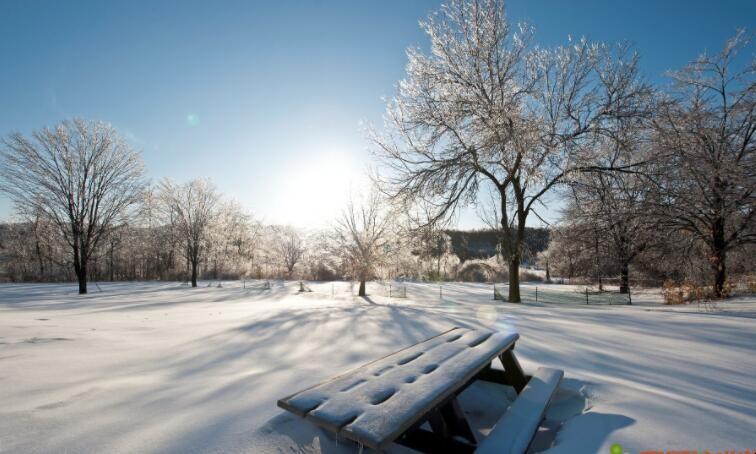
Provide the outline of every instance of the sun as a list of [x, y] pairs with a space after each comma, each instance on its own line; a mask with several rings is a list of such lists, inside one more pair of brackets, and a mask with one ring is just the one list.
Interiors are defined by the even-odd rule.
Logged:
[[324, 227], [331, 223], [339, 214], [348, 201], [351, 193], [359, 189], [365, 177], [347, 153], [341, 152], [322, 152], [310, 155], [306, 158], [287, 166], [284, 182], [284, 189], [281, 194], [281, 205], [277, 208], [285, 210], [283, 217], [286, 223], [306, 227]]

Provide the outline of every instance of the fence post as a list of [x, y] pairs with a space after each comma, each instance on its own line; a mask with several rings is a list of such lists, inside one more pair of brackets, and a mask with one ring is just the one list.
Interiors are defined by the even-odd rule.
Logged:
[[443, 299], [442, 292], [442, 286], [440, 283], [439, 288], [439, 295], [440, 299]]
[[393, 285], [389, 284], [389, 298], [391, 298], [392, 294], [392, 286]]
[[535, 290], [535, 301], [538, 302], [538, 289], [536, 285]]
[[627, 287], [628, 293], [628, 305], [632, 305], [632, 301], [631, 294], [630, 286], [628, 283], [628, 289]]
[[589, 304], [588, 295], [588, 290], [586, 286], [585, 291], [586, 302], [587, 306]]
[[246, 281], [244, 278], [243, 283], [243, 288], [246, 289]]

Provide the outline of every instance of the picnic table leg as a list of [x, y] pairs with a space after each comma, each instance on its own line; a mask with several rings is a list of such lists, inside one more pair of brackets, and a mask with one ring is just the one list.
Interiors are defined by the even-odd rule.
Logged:
[[394, 442], [421, 452], [431, 453], [440, 452], [455, 452], [471, 454], [474, 452], [477, 442], [473, 433], [455, 396], [440, 407], [431, 411], [425, 419], [431, 427], [431, 431], [423, 430], [419, 426], [409, 430]]
[[523, 371], [517, 359], [514, 355], [513, 348], [511, 348], [500, 355], [500, 359], [504, 368], [504, 374], [507, 380], [515, 389], [518, 394], [523, 390], [528, 380]]
[[438, 409], [432, 411], [428, 418], [428, 421], [434, 434], [444, 439], [451, 437], [450, 433], [449, 428], [445, 419], [442, 415]]
[[446, 422], [447, 426], [451, 429], [451, 433], [462, 437], [474, 444], [476, 443], [476, 439], [470, 426], [456, 397], [452, 399], [440, 409], [441, 414]]

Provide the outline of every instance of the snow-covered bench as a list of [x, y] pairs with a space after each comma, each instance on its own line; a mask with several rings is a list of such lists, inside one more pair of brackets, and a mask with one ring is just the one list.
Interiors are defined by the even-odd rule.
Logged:
[[[487, 452], [524, 452], [537, 429], [549, 400], [561, 378], [561, 372], [541, 368], [529, 383], [513, 353], [514, 346], [519, 337], [518, 333], [504, 333], [464, 328], [455, 328], [279, 400], [278, 406], [310, 421], [327, 430], [365, 446], [381, 451], [392, 441], [424, 452], [474, 452], [477, 441], [455, 397], [475, 380], [481, 379], [513, 386], [520, 395], [479, 448]], [[490, 364], [498, 356], [505, 370], [493, 369]], [[423, 429], [426, 422], [432, 431]], [[500, 443], [507, 449], [498, 449]]]
[[497, 454], [524, 453], [528, 447], [543, 418], [546, 408], [563, 376], [563, 371], [555, 369], [539, 368], [535, 374], [529, 380], [527, 385], [494, 428], [478, 447], [476, 454]]

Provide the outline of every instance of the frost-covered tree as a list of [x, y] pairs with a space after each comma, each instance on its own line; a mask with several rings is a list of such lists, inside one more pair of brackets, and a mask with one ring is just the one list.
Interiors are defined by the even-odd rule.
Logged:
[[44, 281], [53, 276], [54, 261], [62, 262], [56, 251], [55, 243], [59, 242], [60, 238], [55, 227], [42, 212], [37, 211], [33, 213], [20, 213], [22, 216], [19, 223], [14, 226], [18, 235], [9, 237], [11, 245], [15, 254], [13, 260], [19, 262], [25, 262], [36, 269], [35, 273], [22, 276], [22, 278], [30, 278], [33, 274], [37, 280]]
[[311, 279], [320, 281], [333, 280], [339, 276], [339, 257], [332, 253], [338, 249], [334, 245], [334, 236], [330, 230], [316, 230], [307, 233], [304, 240], [307, 252], [303, 258], [303, 266], [305, 274]]
[[177, 233], [177, 238], [181, 245], [181, 249], [191, 269], [191, 287], [197, 287], [198, 270], [200, 262], [209, 247], [209, 235], [211, 226], [215, 219], [219, 197], [215, 187], [208, 179], [196, 179], [180, 185], [166, 179], [160, 183], [160, 195], [166, 220]]
[[15, 132], [2, 141], [0, 176], [0, 189], [8, 195], [22, 213], [37, 213], [53, 224], [69, 248], [73, 267], [78, 280], [80, 294], [87, 294], [88, 265], [102, 239], [112, 227], [126, 220], [131, 213], [131, 208], [138, 202], [143, 185], [143, 166], [140, 154], [129, 145], [112, 126], [105, 123], [76, 119], [64, 122], [53, 128], [44, 128], [32, 133], [31, 138]]
[[281, 262], [285, 268], [287, 273], [287, 277], [291, 277], [295, 267], [303, 258], [305, 254], [305, 245], [298, 232], [293, 228], [289, 226], [279, 228], [276, 240], [275, 249]]
[[[612, 138], [599, 141], [596, 145], [597, 154], [602, 156], [596, 160], [607, 168], [625, 168], [630, 163], [643, 161], [646, 165], [633, 167], [629, 170], [610, 172], [579, 172], [569, 179], [571, 199], [563, 221], [584, 232], [585, 237], [594, 237], [594, 255], [598, 259], [602, 257], [597, 249], [600, 241], [613, 268], [619, 271], [621, 293], [629, 293], [629, 267], [638, 256], [658, 238], [651, 232], [658, 229], [657, 219], [653, 215], [649, 200], [651, 189], [647, 173], [658, 164], [653, 162], [652, 153], [648, 147], [646, 123], [632, 125], [624, 123], [612, 134]], [[597, 271], [600, 267], [597, 259]]]
[[[620, 293], [629, 293], [629, 269], [635, 258], [648, 246], [651, 236], [648, 234], [653, 225], [653, 219], [644, 212], [643, 195], [646, 191], [644, 185], [636, 185], [617, 174], [589, 173], [572, 183], [574, 203], [567, 212], [571, 223], [583, 226], [583, 231], [590, 230], [584, 237], [594, 237], [596, 243], [601, 242], [606, 251], [605, 255], [612, 262], [613, 268], [619, 271], [620, 283]], [[634, 177], [635, 183], [639, 183], [640, 177]], [[597, 259], [603, 255], [596, 251]], [[597, 268], [601, 267], [597, 261]]]
[[74, 274], [66, 267], [70, 262], [70, 253], [66, 253], [60, 246], [61, 240], [56, 228], [48, 221], [40, 216], [24, 216], [17, 222], [6, 224], [0, 224], [0, 263], [0, 269], [5, 268], [5, 275], [12, 281], [43, 281], [59, 279], [63, 276]]
[[393, 220], [385, 202], [373, 191], [357, 205], [351, 200], [337, 221], [335, 229], [335, 253], [342, 257], [351, 275], [360, 281], [358, 296], [366, 296], [366, 281], [374, 276], [378, 268], [383, 262], [393, 235]]
[[431, 51], [428, 55], [415, 48], [408, 49], [407, 77], [400, 82], [398, 94], [388, 104], [388, 135], [372, 134], [384, 166], [383, 189], [395, 200], [411, 206], [419, 202], [435, 207], [431, 222], [447, 219], [462, 206], [476, 200], [482, 188], [495, 195], [501, 253], [509, 268], [509, 301], [520, 302], [519, 268], [523, 253], [526, 220], [535, 212], [544, 195], [573, 172], [593, 169], [590, 143], [606, 131], [606, 124], [618, 118], [640, 114], [648, 95], [648, 87], [639, 80], [636, 55], [623, 46], [612, 47], [581, 40], [553, 49], [545, 49], [532, 45], [532, 29], [522, 24], [515, 30], [505, 18], [503, 0], [452, 0], [421, 25], [431, 40]]
[[[754, 135], [756, 131], [756, 64], [748, 36], [741, 30], [717, 55], [703, 55], [679, 71], [672, 73], [677, 89], [660, 107], [655, 119], [657, 148], [664, 158], [662, 170], [657, 176], [659, 200], [657, 214], [665, 227], [683, 231], [705, 246], [712, 273], [713, 292], [718, 298], [724, 295], [727, 278], [726, 262], [728, 253], [739, 247], [756, 243], [756, 231], [754, 227], [756, 200], [756, 168]], [[751, 51], [741, 67], [736, 64], [738, 53], [743, 50]]]
[[[128, 255], [144, 264], [140, 274], [146, 278], [162, 280], [175, 277], [173, 271], [179, 252], [177, 231], [172, 227], [173, 223], [170, 213], [166, 213], [160, 187], [149, 186], [144, 192], [140, 209], [139, 216], [134, 224], [133, 234], [136, 236], [125, 243], [133, 246], [132, 252]], [[137, 273], [132, 272], [131, 275], [134, 279]]]
[[612, 262], [608, 260], [606, 249], [607, 241], [590, 222], [587, 223], [569, 213], [571, 207], [568, 207], [562, 221], [552, 228], [549, 245], [544, 255], [548, 257], [551, 277], [567, 278], [571, 283], [574, 278], [586, 278], [599, 284], [602, 277], [607, 271]]
[[213, 278], [218, 279], [230, 272], [234, 274], [243, 274], [246, 263], [253, 256], [258, 227], [257, 223], [251, 215], [245, 211], [239, 203], [232, 199], [223, 199], [219, 199], [212, 222], [208, 229], [208, 247], [206, 258]]

